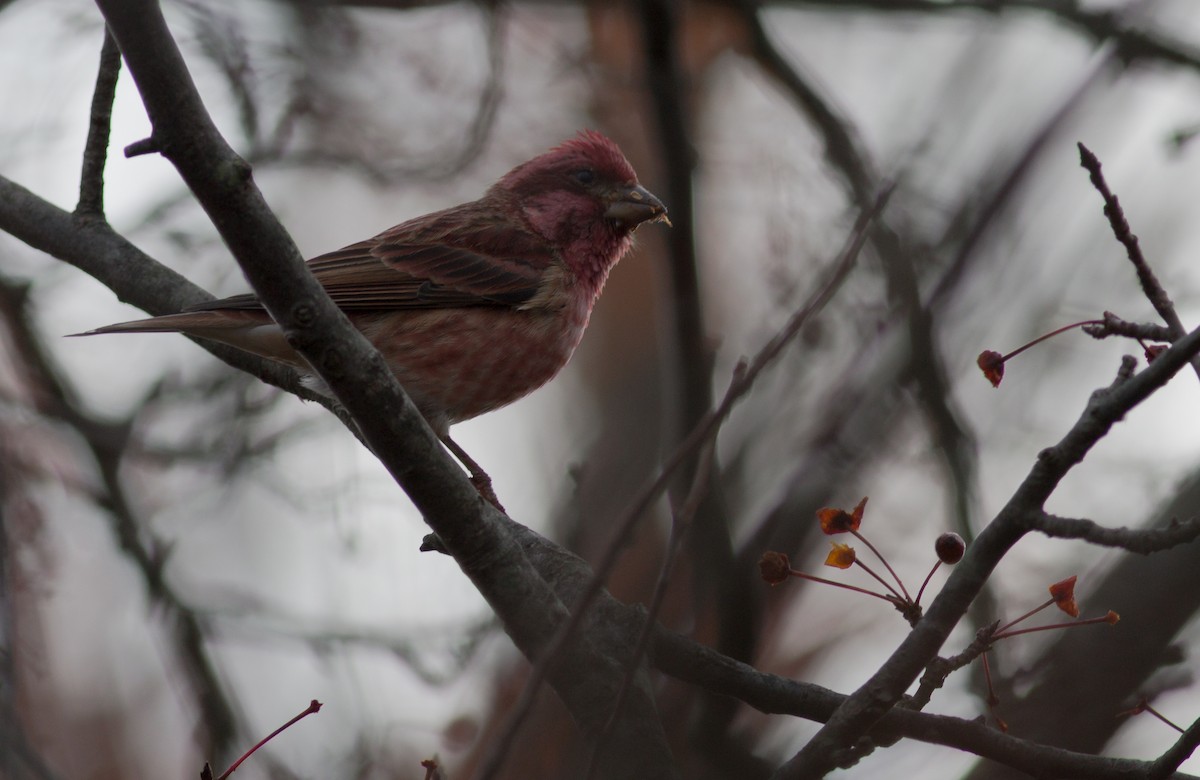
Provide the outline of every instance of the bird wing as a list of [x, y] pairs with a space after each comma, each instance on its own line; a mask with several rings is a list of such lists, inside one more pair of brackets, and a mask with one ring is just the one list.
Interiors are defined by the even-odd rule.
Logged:
[[[545, 271], [556, 263], [556, 254], [546, 240], [497, 211], [479, 208], [477, 202], [420, 217], [392, 228], [374, 237], [309, 260], [308, 266], [337, 305], [345, 311], [366, 311], [491, 306], [519, 306], [535, 296], [543, 283]], [[256, 295], [246, 294], [192, 306], [187, 311], [262, 309]]]

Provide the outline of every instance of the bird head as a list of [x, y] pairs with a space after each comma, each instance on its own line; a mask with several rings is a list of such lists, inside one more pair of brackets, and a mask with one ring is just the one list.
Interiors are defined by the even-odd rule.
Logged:
[[573, 138], [515, 168], [495, 185], [514, 198], [532, 227], [550, 241], [562, 244], [585, 238], [595, 241], [598, 233], [606, 232], [618, 241], [625, 238], [640, 224], [647, 221], [663, 221], [669, 225], [666, 208], [657, 197], [641, 186], [631, 165], [614, 142], [598, 132], [585, 130]]

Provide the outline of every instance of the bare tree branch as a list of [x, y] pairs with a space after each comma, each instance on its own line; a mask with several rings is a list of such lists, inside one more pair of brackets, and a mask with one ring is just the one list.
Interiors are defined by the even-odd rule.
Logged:
[[[1065, 631], [1033, 664], [1034, 687], [1005, 703], [1005, 714], [1017, 736], [1084, 753], [1099, 753], [1124, 721], [1116, 716], [1130, 701], [1147, 695], [1150, 686], [1161, 690], [1165, 683], [1150, 683], [1156, 676], [1168, 681], [1172, 667], [1179, 670], [1185, 659], [1179, 632], [1195, 618], [1197, 603], [1191, 595], [1196, 571], [1200, 569], [1200, 544], [1194, 543], [1161, 551], [1149, 557], [1123, 554], [1089, 591], [1086, 599], [1118, 612], [1122, 621], [1101, 646], [1084, 632]], [[1146, 522], [1146, 528], [1167, 528], [1175, 518], [1200, 514], [1200, 473], [1195, 472], [1174, 491], [1171, 499]], [[1013, 780], [1012, 771], [985, 761], [968, 774], [970, 780]]]
[[98, 500], [109, 515], [113, 532], [121, 549], [135, 565], [150, 598], [165, 609], [166, 624], [176, 653], [195, 692], [208, 738], [206, 748], [220, 755], [230, 749], [237, 733], [236, 707], [226, 696], [218, 674], [207, 651], [203, 620], [182, 601], [165, 577], [164, 568], [168, 558], [167, 548], [147, 533], [119, 476], [119, 470], [128, 441], [129, 423], [111, 423], [96, 421], [79, 408], [76, 393], [63, 382], [33, 331], [28, 318], [26, 289], [0, 280], [0, 315], [27, 372], [39, 412], [71, 426], [86, 442], [102, 479], [103, 490]]
[[[0, 228], [31, 246], [78, 268], [107, 286], [121, 300], [154, 315], [174, 313], [191, 304], [211, 300], [212, 296], [177, 273], [146, 255], [100, 220], [78, 218], [40, 198], [20, 185], [0, 176]], [[323, 397], [303, 387], [295, 371], [241, 351], [197, 339], [198, 344], [234, 367], [250, 372], [262, 380], [306, 399], [321, 402]]]
[[[556, 626], [565, 621], [567, 610], [534, 570], [502, 523], [502, 516], [483, 501], [448, 455], [377, 353], [331, 301], [308, 271], [293, 242], [276, 220], [251, 179], [249, 167], [224, 143], [204, 108], [159, 9], [153, 1], [101, 0], [100, 4], [146, 105], [158, 149], [175, 165], [238, 260], [259, 297], [300, 354], [304, 356], [354, 418], [366, 442], [408, 494], [443, 543], [504, 622], [505, 629], [528, 658], [541, 657]], [[598, 702], [606, 701], [621, 679], [621, 665], [582, 637], [565, 652], [548, 675], [551, 682], [587, 735], [604, 726]], [[630, 715], [600, 760], [605, 777], [674, 777], [674, 769], [648, 691], [630, 703]]]
[[[956, 747], [1031, 774], [1083, 780], [1123, 780], [1147, 772], [1153, 762], [1104, 757], [1046, 746], [1008, 735], [982, 722], [896, 708], [880, 718], [868, 734], [875, 743], [888, 744], [903, 736], [925, 742]], [[847, 701], [847, 697], [816, 685], [794, 681], [765, 673], [696, 644], [676, 634], [659, 631], [652, 652], [655, 665], [673, 675], [715, 692], [734, 697], [763, 712], [786, 714], [826, 722]], [[1177, 773], [1170, 776], [1178, 780], [1196, 780], [1192, 775]]]
[[806, 746], [775, 773], [779, 780], [820, 776], [845, 760], [845, 752], [885, 713], [895, 706], [927, 661], [935, 655], [1003, 555], [1025, 534], [1023, 519], [1032, 511], [1038, 511], [1070, 469], [1128, 412], [1160, 388], [1200, 351], [1200, 328], [1178, 342], [1142, 372], [1134, 375], [1132, 358], [1125, 360], [1116, 380], [1109, 388], [1094, 393], [1079, 420], [1058, 444], [1039, 453], [1038, 460], [1007, 504], [972, 544], [921, 621], [872, 677], [854, 692]]
[[1136, 12], [1147, 5], [1146, 0], [1136, 0], [1124, 8], [1091, 10], [1074, 1], [1044, 0], [952, 0], [946, 3], [939, 0], [775, 0], [772, 5], [786, 7], [834, 8], [841, 11], [864, 11], [906, 14], [917, 12], [939, 15], [959, 13], [985, 13], [990, 15], [1024, 12], [1047, 15], [1063, 22], [1097, 44], [1113, 42], [1122, 61], [1155, 60], [1192, 69], [1200, 69], [1200, 52], [1162, 33], [1144, 30], [1134, 20]]
[[[1082, 166], [1089, 172], [1090, 180], [1105, 201], [1104, 214], [1108, 219], [1115, 237], [1125, 248], [1129, 259], [1134, 267], [1143, 292], [1168, 327], [1172, 341], [1183, 337], [1187, 332], [1169, 296], [1150, 267], [1141, 250], [1137, 237], [1132, 231], [1117, 196], [1111, 192], [1103, 175], [1098, 157], [1082, 143], [1078, 143]], [[1200, 378], [1200, 356], [1191, 363], [1195, 371]]]
[[1169, 327], [1154, 323], [1138, 323], [1125, 321], [1111, 312], [1103, 312], [1103, 324], [1086, 325], [1082, 328], [1084, 332], [1098, 339], [1102, 339], [1112, 336], [1119, 336], [1149, 341], [1171, 343], [1177, 339]]
[[1144, 555], [1169, 549], [1176, 546], [1191, 543], [1200, 537], [1200, 519], [1174, 521], [1166, 527], [1137, 529], [1104, 527], [1090, 520], [1060, 517], [1040, 511], [1031, 514], [1027, 519], [1029, 530], [1035, 530], [1055, 538], [1083, 540], [1100, 546], [1113, 547]]
[[1153, 762], [1146, 775], [1147, 780], [1163, 780], [1172, 776], [1181, 764], [1191, 756], [1200, 745], [1200, 719], [1197, 719], [1163, 755]]
[[80, 188], [80, 196], [75, 212], [79, 216], [87, 216], [104, 219], [104, 171], [110, 134], [112, 108], [121, 61], [116, 42], [106, 29], [101, 55], [101, 59], [94, 91], [89, 124], [89, 132], [84, 152]]
[[[1005, 734], [980, 721], [923, 713], [909, 708], [896, 708], [881, 717], [868, 734], [874, 743], [889, 744], [903, 737], [964, 750], [1020, 770], [1082, 780], [1121, 780], [1147, 771], [1152, 762], [1102, 757], [1089, 753], [1046, 746]], [[795, 681], [761, 671], [659, 626], [649, 649], [651, 663], [662, 672], [720, 695], [733, 697], [764, 713], [785, 714], [826, 723], [850, 697], [810, 683]], [[525, 527], [513, 524], [513, 529], [532, 562], [564, 601], [576, 608], [589, 586], [592, 574], [584, 561]], [[645, 623], [645, 609], [623, 605], [604, 592], [598, 597], [589, 618], [606, 624], [611, 632], [628, 635]], [[965, 662], [979, 653], [974, 643], [964, 654]], [[1198, 780], [1192, 775], [1177, 773], [1176, 780]]]

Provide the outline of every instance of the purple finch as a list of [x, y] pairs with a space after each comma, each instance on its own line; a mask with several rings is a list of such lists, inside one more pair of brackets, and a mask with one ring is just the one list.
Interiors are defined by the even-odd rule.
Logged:
[[[412, 219], [371, 238], [310, 260], [309, 269], [353, 324], [373, 343], [435, 432], [479, 479], [483, 473], [448, 436], [449, 426], [511, 403], [546, 383], [565, 365], [578, 344], [610, 270], [631, 247], [633, 230], [645, 220], [668, 221], [663, 204], [638, 183], [636, 174], [618, 147], [601, 133], [587, 131], [512, 169], [475, 201]], [[192, 306], [182, 313], [105, 326], [85, 334], [129, 332], [177, 332], [221, 342], [312, 374], [310, 366], [287, 343], [283, 333], [253, 294], [245, 294]]]

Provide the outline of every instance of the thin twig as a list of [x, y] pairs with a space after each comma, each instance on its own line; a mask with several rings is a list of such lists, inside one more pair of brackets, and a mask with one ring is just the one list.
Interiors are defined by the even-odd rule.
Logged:
[[775, 45], [762, 22], [760, 4], [751, 0], [734, 0], [733, 4], [740, 12], [750, 34], [752, 56], [762, 70], [777, 81], [788, 93], [814, 126], [824, 142], [824, 152], [834, 169], [841, 174], [852, 200], [860, 209], [867, 210], [875, 187], [876, 176], [850, 122], [838, 114], [833, 105], [824, 99], [813, 86]]
[[[882, 717], [871, 733], [876, 743], [891, 742], [902, 737], [953, 748], [1001, 763], [1034, 776], [1086, 778], [1090, 780], [1126, 780], [1143, 777], [1151, 762], [1062, 749], [1004, 733], [975, 719], [924, 713], [909, 698]], [[751, 666], [726, 657], [686, 637], [661, 629], [651, 650], [656, 668], [695, 686], [742, 701], [762, 713], [788, 715], [820, 722], [826, 721], [848, 697], [825, 688], [763, 672]], [[981, 633], [961, 658], [937, 659], [958, 669], [973, 661], [987, 646], [986, 634]], [[1194, 776], [1178, 772], [1177, 780], [1198, 780]], [[935, 672], [934, 688], [938, 687], [943, 676]]]
[[921, 677], [917, 691], [902, 704], [903, 708], [919, 711], [928, 704], [934, 691], [941, 688], [950, 674], [966, 666], [989, 649], [992, 643], [991, 639], [1000, 622], [995, 621], [978, 629], [974, 640], [961, 652], [949, 657], [937, 657], [928, 663]]
[[1140, 60], [1157, 61], [1200, 71], [1200, 53], [1186, 43], [1168, 37], [1162, 33], [1145, 28], [1138, 16], [1138, 11], [1146, 5], [1145, 0], [1112, 6], [1107, 5], [1090, 8], [1079, 2], [1049, 2], [1043, 0], [890, 0], [804, 0], [804, 6], [828, 7], [840, 11], [907, 14], [926, 13], [943, 17], [966, 12], [982, 13], [991, 17], [1004, 12], [1024, 12], [1045, 14], [1076, 30], [1082, 37], [1097, 44], [1109, 45], [1124, 63]]
[[79, 200], [74, 212], [78, 216], [104, 220], [104, 172], [111, 129], [111, 116], [116, 87], [121, 65], [121, 55], [115, 40], [106, 26], [89, 119], [89, 130], [83, 156]]
[[1157, 323], [1142, 323], [1126, 321], [1109, 311], [1105, 311], [1099, 324], [1083, 326], [1082, 331], [1096, 339], [1102, 339], [1112, 336], [1117, 336], [1136, 339], [1140, 341], [1150, 341], [1166, 343], [1173, 343], [1175, 336], [1168, 327]]
[[[1089, 172], [1091, 182], [1104, 200], [1104, 211], [1115, 237], [1125, 248], [1129, 259], [1134, 267], [1143, 292], [1170, 330], [1173, 341], [1184, 337], [1187, 332], [1169, 296], [1150, 267], [1143, 254], [1137, 237], [1132, 231], [1117, 197], [1110, 189], [1103, 175], [1101, 163], [1093, 152], [1080, 142], [1078, 146], [1082, 166]], [[1200, 379], [1200, 356], [1191, 361], [1192, 367]]]
[[[383, 149], [371, 154], [317, 145], [296, 149], [288, 148], [296, 125], [304, 118], [319, 122], [326, 117], [314, 115], [312, 86], [302, 79], [290, 85], [293, 94], [287, 107], [267, 138], [253, 147], [245, 157], [258, 169], [284, 170], [294, 168], [336, 170], [343, 173], [349, 170], [379, 186], [418, 181], [444, 181], [456, 176], [477, 160], [487, 147], [503, 97], [506, 70], [505, 43], [506, 3], [477, 3], [479, 9], [485, 16], [485, 46], [488, 65], [487, 74], [477, 96], [475, 111], [465, 131], [462, 146], [432, 160], [424, 154], [418, 163], [392, 159], [396, 153]], [[157, 209], [147, 217], [147, 221], [159, 221], [167, 211]]]
[[115, 423], [97, 421], [84, 412], [72, 387], [65, 382], [31, 326], [25, 289], [0, 280], [0, 317], [26, 375], [37, 411], [74, 429], [86, 444], [95, 462], [102, 481], [102, 492], [99, 502], [109, 516], [113, 532], [123, 552], [137, 568], [149, 597], [163, 611], [173, 644], [193, 689], [213, 751], [219, 752], [227, 748], [234, 738], [238, 721], [235, 704], [226, 698], [220, 679], [204, 644], [205, 628], [202, 620], [179, 596], [164, 576], [165, 546], [148, 537], [120, 475], [122, 457], [129, 442], [130, 421]]
[[1101, 546], [1118, 548], [1131, 552], [1145, 555], [1170, 549], [1179, 545], [1191, 543], [1200, 537], [1200, 517], [1183, 520], [1173, 520], [1164, 527], [1135, 529], [1106, 527], [1088, 519], [1068, 518], [1052, 515], [1043, 511], [1033, 512], [1026, 518], [1030, 528], [1053, 538], [1079, 539]]
[[945, 641], [988, 580], [989, 573], [1029, 529], [1026, 520], [1027, 513], [1041, 509], [1062, 479], [1128, 412], [1157, 391], [1200, 352], [1200, 328], [1174, 344], [1143, 371], [1134, 374], [1135, 361], [1125, 358], [1112, 385], [1094, 393], [1071, 430], [1055, 445], [1040, 452], [1028, 475], [1002, 510], [970, 546], [925, 615], [878, 670], [844, 702], [817, 734], [772, 776], [777, 780], [823, 776], [835, 767], [842, 749], [857, 742], [897, 701]]

